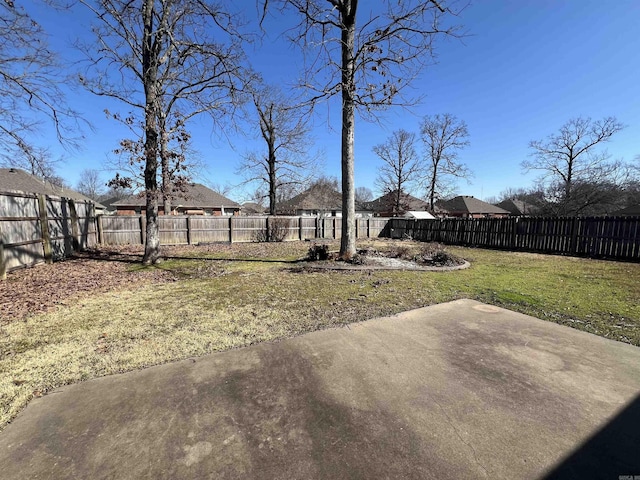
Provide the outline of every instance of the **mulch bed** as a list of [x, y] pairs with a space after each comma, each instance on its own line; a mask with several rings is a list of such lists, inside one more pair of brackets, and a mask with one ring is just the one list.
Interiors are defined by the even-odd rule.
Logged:
[[142, 247], [120, 247], [116, 249], [95, 250], [79, 253], [68, 259], [52, 264], [40, 264], [33, 267], [15, 270], [9, 273], [5, 281], [0, 281], [0, 325], [22, 320], [33, 314], [50, 311], [60, 305], [65, 305], [98, 293], [155, 282], [163, 283], [174, 280], [174, 274], [157, 269], [151, 269], [133, 272], [129, 270], [132, 263], [141, 263]]

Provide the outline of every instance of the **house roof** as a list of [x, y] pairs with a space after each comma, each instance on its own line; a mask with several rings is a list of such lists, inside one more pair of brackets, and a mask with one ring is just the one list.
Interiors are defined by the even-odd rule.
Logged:
[[632, 205], [623, 209], [613, 212], [609, 215], [614, 216], [640, 216], [640, 204], [635, 204], [637, 205]]
[[[396, 191], [392, 191], [370, 202], [366, 202], [364, 205], [367, 209], [376, 212], [389, 212], [395, 204], [396, 200]], [[401, 200], [402, 205], [406, 211], [424, 211], [428, 208], [428, 203], [411, 195], [401, 191]]]
[[516, 199], [507, 199], [495, 205], [498, 207], [506, 210], [514, 215], [526, 215], [535, 214], [539, 212], [539, 208], [524, 201]]
[[[186, 192], [173, 194], [172, 205], [187, 208], [213, 208], [217, 207], [234, 208], [241, 208], [240, 204], [231, 200], [201, 184], [196, 183], [188, 186]], [[140, 207], [146, 205], [146, 200], [143, 196], [133, 195], [113, 203], [112, 205], [116, 207]]]
[[94, 203], [95, 207], [104, 209], [105, 206], [76, 191], [68, 188], [61, 187], [43, 179], [37, 177], [17, 168], [0, 168], [0, 191], [14, 191], [63, 197], [90, 202]]
[[277, 205], [277, 209], [278, 213], [294, 213], [300, 210], [341, 210], [342, 206], [342, 194], [325, 184], [317, 184], [312, 186], [307, 190], [295, 196], [289, 200], [282, 202]]
[[248, 214], [260, 214], [264, 213], [267, 209], [257, 203], [253, 202], [246, 202], [242, 204], [242, 207], [243, 213]]
[[457, 196], [450, 200], [442, 202], [441, 206], [451, 214], [461, 213], [466, 214], [510, 214], [507, 210], [477, 199], [472, 196]]

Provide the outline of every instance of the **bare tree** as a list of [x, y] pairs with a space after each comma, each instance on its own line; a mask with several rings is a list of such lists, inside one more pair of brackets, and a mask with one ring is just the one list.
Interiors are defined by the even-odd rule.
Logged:
[[373, 200], [373, 193], [371, 189], [367, 187], [356, 187], [355, 192], [355, 203], [360, 204]]
[[[158, 196], [169, 191], [169, 159], [168, 138], [194, 116], [207, 111], [216, 123], [233, 109], [242, 76], [240, 64], [242, 57], [242, 37], [237, 30], [241, 23], [238, 17], [228, 12], [219, 5], [206, 0], [144, 0], [140, 3], [123, 0], [79, 0], [95, 14], [96, 22], [93, 29], [97, 42], [79, 46], [87, 53], [90, 64], [87, 75], [82, 78], [87, 88], [95, 94], [114, 98], [140, 113], [144, 126], [139, 137], [143, 139], [144, 177], [147, 222], [144, 264], [154, 263], [159, 260]], [[169, 195], [162, 195], [166, 210], [170, 210]], [[162, 188], [158, 188], [158, 170], [160, 166]]]
[[[340, 255], [348, 260], [355, 252], [355, 198], [354, 165], [355, 117], [356, 108], [366, 118], [375, 118], [373, 111], [396, 104], [412, 104], [411, 100], [402, 97], [403, 88], [410, 85], [425, 65], [433, 58], [435, 36], [440, 35], [454, 35], [457, 29], [446, 26], [446, 15], [455, 13], [442, 1], [407, 1], [376, 3], [369, 11], [358, 11], [359, 0], [271, 0], [285, 8], [289, 7], [299, 15], [300, 21], [291, 40], [309, 54], [301, 84], [312, 92], [311, 103], [340, 94], [342, 101], [341, 165], [342, 169], [342, 232]], [[269, 0], [262, 0], [266, 11]]]
[[522, 168], [526, 171], [537, 170], [543, 172], [539, 180], [546, 188], [551, 201], [557, 205], [556, 213], [562, 215], [575, 214], [580, 211], [581, 205], [585, 206], [590, 203], [583, 187], [581, 195], [576, 189], [576, 185], [600, 183], [620, 173], [623, 166], [621, 162], [609, 162], [610, 155], [605, 151], [596, 151], [599, 145], [610, 140], [613, 135], [623, 129], [624, 125], [614, 117], [608, 117], [595, 121], [587, 117], [577, 117], [564, 124], [558, 133], [549, 135], [546, 140], [531, 141], [529, 147], [533, 150], [531, 158], [522, 162]]
[[379, 169], [376, 184], [384, 195], [391, 194], [394, 203], [389, 206], [394, 213], [402, 210], [404, 194], [408, 193], [415, 182], [419, 180], [420, 168], [419, 158], [415, 148], [415, 134], [401, 129], [393, 132], [385, 143], [374, 146], [373, 150], [383, 162]]
[[267, 87], [253, 93], [253, 100], [261, 139], [265, 142], [265, 151], [247, 153], [241, 162], [238, 171], [244, 177], [246, 182], [258, 182], [266, 187], [270, 215], [276, 215], [277, 194], [279, 189], [289, 185], [303, 185], [308, 183], [318, 163], [317, 156], [309, 156], [309, 130], [300, 109], [295, 107], [279, 90]]
[[221, 184], [222, 183], [210, 182], [208, 184], [211, 189], [220, 194], [224, 196], [226, 196], [230, 194], [233, 190], [233, 186], [231, 184], [227, 183]]
[[[37, 138], [44, 128], [54, 128], [59, 141], [67, 147], [77, 146], [78, 114], [67, 106], [65, 96], [59, 85], [65, 82], [67, 77], [64, 66], [48, 45], [45, 31], [17, 2], [6, 0], [0, 3], [0, 28], [2, 32], [2, 41], [0, 41], [0, 159], [3, 164], [24, 169], [35, 175], [49, 179], [54, 175], [55, 162], [47, 150], [33, 144], [32, 139]], [[45, 127], [46, 122], [52, 127]]]
[[422, 139], [425, 146], [426, 180], [427, 199], [430, 208], [433, 212], [436, 201], [441, 198], [445, 198], [452, 190], [451, 180], [457, 178], [468, 178], [473, 175], [464, 164], [458, 162], [458, 151], [469, 145], [468, 139], [469, 134], [466, 124], [463, 120], [459, 120], [451, 114], [446, 113], [433, 116], [426, 116], [423, 120], [421, 126]]
[[82, 170], [76, 187], [77, 191], [90, 198], [96, 200], [104, 194], [106, 184], [101, 178], [100, 172], [95, 169], [86, 169]]

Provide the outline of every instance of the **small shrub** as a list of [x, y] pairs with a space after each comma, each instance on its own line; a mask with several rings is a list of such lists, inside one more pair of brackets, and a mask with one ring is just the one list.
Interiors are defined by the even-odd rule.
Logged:
[[415, 256], [414, 260], [418, 263], [425, 265], [436, 266], [455, 266], [464, 264], [464, 260], [446, 251], [443, 245], [436, 243], [429, 243], [423, 245], [419, 254]]
[[255, 242], [283, 242], [287, 235], [289, 226], [289, 219], [286, 218], [270, 217], [268, 221], [268, 228], [265, 230], [260, 230], [255, 233], [254, 238]]
[[307, 259], [311, 261], [321, 261], [329, 259], [329, 245], [325, 244], [320, 245], [314, 244], [308, 249]]
[[366, 256], [359, 253], [355, 253], [348, 261], [348, 263], [350, 263], [354, 265], [364, 265], [366, 262]]

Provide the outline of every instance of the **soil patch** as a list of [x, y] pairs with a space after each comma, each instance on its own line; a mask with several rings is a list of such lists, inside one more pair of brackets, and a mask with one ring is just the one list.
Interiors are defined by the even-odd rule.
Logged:
[[172, 273], [158, 269], [147, 269], [133, 272], [130, 268], [132, 264], [141, 262], [142, 254], [141, 247], [125, 247], [90, 250], [76, 254], [68, 259], [50, 264], [40, 264], [33, 267], [11, 271], [5, 281], [0, 281], [0, 325], [6, 324], [23, 319], [30, 315], [50, 311], [61, 305], [65, 305], [99, 293], [154, 282], [163, 283], [177, 279]]

